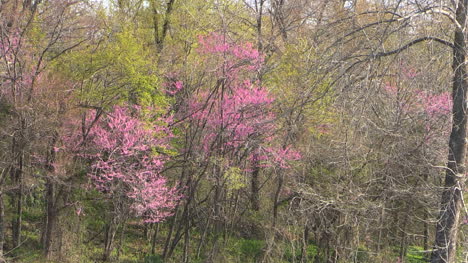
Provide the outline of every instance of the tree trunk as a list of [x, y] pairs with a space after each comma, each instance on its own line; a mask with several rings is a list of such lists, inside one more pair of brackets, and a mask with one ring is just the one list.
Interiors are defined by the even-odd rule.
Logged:
[[176, 220], [178, 213], [179, 209], [178, 205], [175, 209], [175, 211], [173, 216], [171, 219], [170, 227], [166, 237], [165, 244], [163, 252], [163, 258], [165, 261], [168, 257], [168, 254], [170, 247], [172, 235], [175, 229]]
[[164, 41], [168, 32], [170, 24], [170, 17], [173, 10], [173, 7], [175, 0], [170, 0], [167, 2], [166, 9], [163, 24], [162, 26], [161, 33], [159, 31], [159, 16], [160, 16], [157, 9], [157, 5], [156, 1], [152, 1], [152, 9], [154, 33], [154, 35], [156, 47], [158, 54], [161, 52], [164, 46]]
[[22, 151], [19, 155], [16, 166], [13, 170], [14, 182], [18, 189], [14, 195], [13, 202], [15, 209], [15, 215], [13, 218], [12, 224], [13, 246], [16, 247], [20, 246], [21, 240], [22, 216], [23, 206], [22, 208], [23, 190], [22, 174], [23, 172], [23, 154]]
[[282, 189], [283, 183], [284, 180], [283, 175], [280, 170], [280, 174], [278, 177], [278, 183], [274, 198], [273, 211], [273, 227], [275, 227], [277, 222], [278, 212], [278, 208], [280, 204], [279, 199], [280, 193]]
[[183, 263], [189, 263], [190, 259], [189, 254], [190, 254], [189, 249], [190, 251], [190, 224], [188, 219], [187, 218], [186, 223], [184, 238], [184, 242], [183, 257]]
[[[456, 256], [456, 245], [460, 220], [460, 212], [462, 208], [462, 202], [461, 189], [463, 189], [465, 174], [466, 129], [467, 120], [466, 112], [467, 108], [466, 101], [466, 91], [467, 87], [465, 62], [466, 52], [465, 36], [464, 29], [457, 27], [455, 31], [453, 57], [453, 68], [454, 72], [452, 98], [453, 100], [453, 119], [452, 128], [449, 141], [449, 151], [447, 168], [445, 178], [445, 183], [441, 200], [440, 213], [436, 228], [435, 246], [431, 258], [431, 263], [451, 263], [455, 262]], [[459, 25], [463, 27], [466, 25], [468, 0], [459, 1], [456, 13], [456, 19]]]
[[307, 249], [309, 237], [309, 228], [306, 222], [306, 224], [304, 228], [303, 236], [302, 240], [301, 257], [301, 263], [304, 263], [308, 261], [307, 258], [308, 257], [307, 253]]
[[115, 261], [119, 261], [119, 260], [125, 240], [125, 236], [127, 223], [127, 219], [125, 219], [121, 225], [121, 230], [120, 235], [119, 242], [117, 250], [117, 255]]
[[54, 187], [54, 183], [47, 177], [46, 190], [46, 222], [44, 232], [44, 253], [47, 259], [51, 258], [51, 254], [52, 241], [55, 227], [57, 220], [57, 209], [55, 204]]
[[44, 250], [44, 254], [47, 259], [51, 259], [52, 253], [52, 246], [54, 237], [53, 235], [57, 232], [56, 228], [58, 220], [58, 209], [57, 207], [58, 197], [55, 192], [57, 186], [53, 179], [53, 175], [55, 171], [54, 165], [56, 158], [56, 154], [54, 150], [55, 145], [58, 139], [58, 133], [55, 133], [50, 144], [49, 149], [47, 156], [47, 161], [45, 167], [47, 171], [45, 197], [46, 206], [45, 208], [46, 212], [43, 231], [41, 239], [43, 246]]
[[3, 259], [4, 252], [3, 254], [4, 238], [4, 233], [5, 229], [4, 220], [4, 209], [5, 211], [3, 196], [3, 191], [0, 191], [0, 262], [5, 262], [4, 257]]
[[255, 211], [259, 211], [260, 209], [259, 193], [260, 189], [259, 174], [260, 170], [258, 158], [255, 154], [254, 159], [252, 164], [253, 166], [252, 178], [251, 183], [251, 192], [252, 190], [251, 197], [251, 205], [253, 210]]
[[153, 255], [155, 254], [155, 250], [157, 238], [159, 231], [160, 227], [160, 223], [156, 223], [156, 229], [155, 229], [152, 237], [151, 250], [151, 254]]
[[112, 219], [109, 223], [106, 228], [105, 245], [104, 250], [103, 261], [109, 261], [110, 259], [113, 248], [115, 236], [117, 231], [116, 231], [117, 226], [114, 221], [116, 220], [114, 219]]
[[405, 217], [401, 231], [400, 242], [399, 257], [401, 261], [402, 262], [404, 263], [405, 261], [406, 256], [407, 252], [407, 238], [406, 229], [407, 223], [409, 219], [409, 215], [405, 216]]

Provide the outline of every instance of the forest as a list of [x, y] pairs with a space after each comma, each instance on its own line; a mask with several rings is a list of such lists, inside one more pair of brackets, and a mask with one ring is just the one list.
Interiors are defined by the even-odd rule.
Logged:
[[468, 107], [468, 0], [0, 0], [0, 263], [26, 263], [190, 263], [468, 263], [468, 205], [466, 160]]

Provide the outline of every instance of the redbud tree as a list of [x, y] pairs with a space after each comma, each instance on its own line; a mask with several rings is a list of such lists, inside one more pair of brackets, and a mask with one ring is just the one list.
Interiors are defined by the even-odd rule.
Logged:
[[266, 87], [263, 87], [257, 77], [261, 70], [264, 63], [264, 56], [250, 43], [237, 43], [229, 39], [227, 35], [212, 33], [205, 36], [199, 36], [199, 45], [198, 50], [203, 64], [209, 67], [206, 71], [216, 80], [207, 88], [198, 90], [191, 95], [186, 108], [191, 124], [198, 127], [202, 135], [198, 152], [202, 159], [223, 159], [225, 168], [236, 166], [246, 171], [250, 170], [248, 159], [260, 162], [260, 166], [279, 166], [284, 168], [288, 167], [288, 161], [300, 158], [300, 154], [289, 146], [279, 145], [277, 142], [280, 136], [273, 107], [276, 100]]
[[86, 120], [89, 130], [83, 142], [83, 137], [75, 132], [66, 139], [67, 144], [74, 145], [73, 150], [83, 157], [89, 160], [91, 164], [91, 168], [88, 173], [91, 178], [95, 188], [111, 198], [124, 195], [135, 215], [143, 217], [145, 222], [159, 222], [172, 215], [172, 211], [178, 201], [181, 197], [176, 188], [169, 186], [167, 180], [162, 173], [166, 162], [169, 158], [171, 150], [170, 141], [173, 136], [171, 131], [168, 127], [168, 123], [172, 121], [171, 118], [148, 118], [145, 113], [152, 112], [151, 108], [144, 110], [137, 106], [131, 107], [115, 106], [111, 111], [98, 119], [95, 113], [91, 114]]

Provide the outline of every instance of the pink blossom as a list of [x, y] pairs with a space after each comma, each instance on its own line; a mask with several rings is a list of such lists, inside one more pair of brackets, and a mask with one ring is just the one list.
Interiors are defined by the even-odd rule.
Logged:
[[[209, 158], [217, 154], [230, 155], [244, 153], [243, 157], [249, 159], [256, 158], [261, 162], [261, 166], [268, 166], [277, 165], [283, 168], [289, 168], [287, 162], [301, 157], [299, 154], [288, 147], [284, 148], [272, 146], [279, 128], [275, 123], [276, 117], [273, 111], [274, 97], [267, 89], [251, 79], [262, 66], [264, 56], [250, 43], [234, 43], [228, 39], [227, 35], [221, 35], [214, 32], [205, 36], [199, 36], [199, 54], [208, 55], [205, 59], [212, 62], [215, 67], [215, 77], [221, 80], [222, 89], [218, 86], [202, 90], [194, 94], [189, 98], [186, 112], [192, 124], [197, 126], [203, 132], [199, 152], [202, 157]], [[243, 165], [243, 170], [251, 170], [248, 166]]]
[[[89, 175], [97, 189], [111, 196], [123, 191], [132, 203], [132, 207], [136, 214], [144, 217], [145, 222], [159, 222], [171, 215], [176, 203], [181, 197], [176, 189], [168, 186], [167, 180], [161, 173], [168, 158], [165, 154], [153, 154], [156, 149], [170, 149], [169, 140], [172, 136], [170, 129], [166, 126], [147, 123], [141, 120], [141, 109], [137, 107], [130, 108], [115, 106], [110, 113], [102, 118], [90, 129], [89, 136], [90, 143], [84, 144], [75, 142], [71, 144], [71, 148], [92, 161], [91, 169]], [[76, 141], [76, 136], [68, 139], [72, 142]], [[164, 120], [159, 118], [159, 124]]]

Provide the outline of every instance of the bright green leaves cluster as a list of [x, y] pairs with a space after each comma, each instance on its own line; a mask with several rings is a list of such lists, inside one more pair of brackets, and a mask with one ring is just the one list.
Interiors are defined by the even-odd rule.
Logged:
[[247, 179], [248, 179], [245, 175], [245, 174], [240, 168], [236, 167], [230, 167], [224, 172], [224, 177], [226, 181], [226, 185], [229, 190], [238, 190], [243, 188], [246, 187], [247, 183], [248, 183]]
[[78, 96], [81, 104], [96, 106], [109, 107], [116, 104], [126, 103], [135, 104], [143, 106], [155, 106], [162, 109], [168, 105], [168, 101], [159, 87], [161, 86], [158, 78], [156, 74], [156, 67], [151, 52], [152, 50], [145, 47], [143, 43], [138, 42], [131, 29], [124, 28], [122, 32], [113, 33], [109, 33], [97, 47], [89, 47], [82, 50], [75, 51], [62, 60], [58, 66], [62, 67], [68, 76], [75, 81], [81, 83]]

